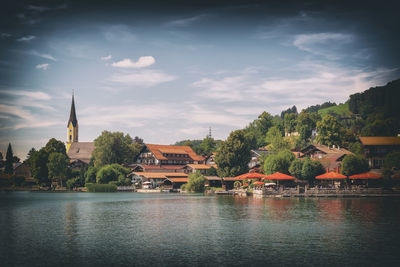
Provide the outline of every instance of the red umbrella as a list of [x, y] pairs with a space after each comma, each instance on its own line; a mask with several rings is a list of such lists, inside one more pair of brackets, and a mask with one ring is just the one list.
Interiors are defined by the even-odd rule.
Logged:
[[295, 180], [295, 177], [281, 173], [277, 172], [276, 173], [269, 175], [266, 176], [262, 179], [265, 180]]
[[357, 174], [350, 176], [349, 175], [349, 179], [378, 179], [382, 178], [382, 175], [375, 173], [371, 172], [367, 172], [365, 173]]
[[248, 183], [244, 183], [243, 186], [248, 186], [249, 184]]
[[252, 184], [254, 185], [264, 185], [264, 183], [260, 181], [257, 181]]
[[241, 180], [246, 179], [259, 179], [265, 177], [265, 175], [264, 174], [256, 173], [246, 173], [235, 177], [235, 179]]
[[343, 175], [336, 172], [327, 172], [327, 173], [314, 177], [317, 179], [346, 179], [347, 177]]

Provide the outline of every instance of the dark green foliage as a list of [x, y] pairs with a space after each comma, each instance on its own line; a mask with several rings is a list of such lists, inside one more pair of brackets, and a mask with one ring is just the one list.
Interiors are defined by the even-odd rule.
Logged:
[[111, 181], [115, 181], [124, 182], [126, 176], [129, 172], [129, 169], [127, 169], [118, 164], [109, 164], [111, 165], [106, 165], [100, 168], [97, 173], [96, 178], [96, 182], [100, 184], [105, 184], [110, 182]]
[[28, 159], [31, 170], [31, 173], [34, 178], [36, 183], [39, 185], [49, 185], [51, 181], [49, 180], [48, 175], [48, 169], [47, 165], [48, 161], [48, 156], [49, 156], [45, 149], [44, 150], [43, 148], [38, 151], [33, 152], [29, 159]]
[[224, 142], [218, 150], [215, 160], [218, 166], [217, 172], [219, 177], [223, 177], [236, 176], [244, 173], [248, 171], [248, 165], [247, 165], [251, 158], [250, 151], [244, 135], [244, 131], [238, 130], [230, 133], [228, 139]]
[[250, 149], [255, 149], [260, 147], [264, 147], [266, 145], [265, 140], [265, 136], [271, 126], [272, 127], [275, 123], [276, 125], [276, 119], [273, 117], [268, 113], [264, 111], [261, 115], [259, 115], [257, 119], [252, 122], [249, 126], [244, 129], [244, 134], [246, 139], [246, 143], [247, 143]]
[[390, 169], [395, 169], [400, 170], [400, 152], [392, 152], [388, 154], [387, 154], [384, 160], [384, 167]]
[[87, 187], [87, 188], [89, 192], [116, 192], [117, 190], [117, 186], [114, 184], [96, 184], [88, 183], [84, 185]]
[[342, 166], [341, 173], [344, 175], [349, 176], [366, 172], [369, 170], [369, 166], [368, 162], [365, 158], [360, 155], [356, 155], [350, 154], [344, 157], [342, 161]]
[[297, 115], [298, 114], [297, 109], [297, 107], [295, 106], [291, 107], [293, 108], [289, 108], [286, 110], [282, 111], [280, 116], [282, 120], [285, 119], [286, 114], [293, 114]]
[[281, 131], [276, 126], [272, 126], [268, 131], [265, 138], [265, 143], [268, 144], [268, 149], [271, 153], [275, 153], [284, 150], [290, 149], [290, 145], [288, 141], [283, 137]]
[[318, 113], [309, 113], [303, 112], [301, 113], [300, 113], [297, 119], [297, 124], [296, 129], [300, 136], [300, 139], [307, 141], [310, 138], [312, 134], [312, 130], [316, 128], [316, 126], [317, 122], [322, 119]]
[[96, 177], [98, 170], [99, 169], [94, 166], [90, 166], [87, 171], [86, 173], [85, 182], [88, 183], [96, 183]]
[[363, 150], [362, 145], [359, 141], [355, 141], [357, 142], [350, 143], [349, 148], [349, 150], [355, 154], [360, 155], [364, 154], [363, 153]]
[[47, 165], [48, 171], [48, 175], [51, 180], [59, 182], [60, 185], [63, 186], [63, 181], [66, 177], [68, 168], [69, 160], [67, 156], [65, 154], [57, 152], [53, 152], [49, 154]]
[[343, 127], [335, 117], [328, 115], [322, 119], [322, 120], [317, 123], [317, 128], [318, 132], [317, 141], [324, 145], [326, 145], [333, 146], [331, 145], [342, 146], [343, 144], [345, 139], [346, 133], [345, 129]]
[[296, 122], [297, 117], [297, 113], [286, 113], [284, 117], [284, 124], [285, 132], [287, 133], [291, 133], [296, 131], [296, 127], [297, 121]]
[[289, 174], [289, 168], [291, 164], [295, 159], [295, 155], [291, 152], [288, 150], [284, 150], [274, 154], [269, 154], [266, 158], [264, 164], [264, 172], [267, 174], [272, 174], [276, 172], [280, 172], [282, 173]]
[[5, 168], [5, 173], [8, 174], [13, 174], [13, 153], [12, 148], [10, 142], [7, 149], [6, 157]]
[[321, 105], [317, 104], [318, 105], [311, 106], [303, 110], [303, 112], [309, 113], [313, 113], [317, 112], [321, 109], [327, 108], [332, 106], [336, 106], [336, 103], [326, 102]]
[[302, 174], [301, 175], [303, 180], [307, 180], [310, 182], [312, 182], [315, 178], [315, 177], [324, 173], [325, 171], [322, 165], [319, 161], [315, 160], [312, 160], [308, 158], [307, 158], [303, 160]]
[[219, 175], [217, 173], [217, 169], [212, 166], [211, 168], [207, 169], [205, 175], [208, 176], [215, 176]]
[[289, 170], [290, 175], [291, 175], [297, 178], [298, 179], [302, 180], [302, 170], [304, 161], [296, 158], [290, 165]]
[[56, 138], [51, 138], [47, 143], [45, 147], [44, 148], [49, 155], [54, 152], [61, 153], [65, 155], [66, 155], [66, 149], [65, 144], [61, 141], [54, 139]]
[[101, 135], [95, 139], [95, 149], [93, 152], [94, 164], [97, 168], [105, 165], [114, 163], [119, 164], [128, 164], [134, 162], [140, 151], [143, 145], [139, 143], [135, 143], [129, 134], [125, 135], [121, 132], [115, 132], [103, 131]]
[[188, 183], [185, 185], [184, 189], [189, 192], [204, 192], [204, 185], [206, 180], [203, 175], [199, 172], [197, 172], [189, 175], [188, 179], [189, 179]]

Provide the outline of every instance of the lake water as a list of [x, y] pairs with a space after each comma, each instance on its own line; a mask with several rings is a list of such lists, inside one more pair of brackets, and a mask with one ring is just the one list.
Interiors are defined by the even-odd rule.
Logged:
[[122, 193], [55, 193], [33, 192], [0, 192], [0, 266], [115, 266], [119, 265], [140, 266], [193, 266], [206, 265], [219, 266], [246, 265], [281, 266], [286, 265], [305, 266], [377, 266], [381, 265], [400, 266], [400, 199], [390, 198], [336, 199], [267, 199], [205, 196], [198, 195]]

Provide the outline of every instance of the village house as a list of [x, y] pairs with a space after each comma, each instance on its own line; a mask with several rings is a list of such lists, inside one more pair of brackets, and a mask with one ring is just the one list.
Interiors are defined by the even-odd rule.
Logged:
[[212, 165], [200, 164], [188, 164], [183, 168], [185, 173], [189, 174], [194, 173], [198, 171], [202, 174], [206, 174], [206, 171], [212, 167], [215, 167], [213, 168], [217, 169], [217, 165], [216, 164]]
[[264, 154], [266, 155], [268, 154], [268, 150], [265, 148], [260, 148], [258, 149], [251, 149], [250, 154], [251, 152], [251, 159], [249, 163], [248, 164], [249, 169], [252, 169], [256, 167], [260, 166], [259, 157]]
[[384, 160], [387, 154], [392, 153], [390, 152], [400, 151], [400, 137], [396, 136], [397, 137], [360, 137], [361, 143], [364, 149], [364, 155], [367, 159], [372, 170], [373, 169], [381, 169], [384, 165]]
[[175, 188], [180, 188], [181, 185], [188, 182], [188, 174], [184, 173], [161, 172], [132, 172], [127, 176], [131, 178], [133, 183], [139, 182], [144, 183], [148, 182], [151, 184], [151, 188], [156, 188], [161, 186]]
[[307, 156], [315, 160], [319, 160], [324, 167], [328, 171], [334, 171], [339, 172], [341, 167], [341, 163], [344, 157], [349, 154], [352, 154], [352, 152], [338, 146], [333, 146], [331, 147], [319, 144], [311, 144], [300, 151], [303, 158]]

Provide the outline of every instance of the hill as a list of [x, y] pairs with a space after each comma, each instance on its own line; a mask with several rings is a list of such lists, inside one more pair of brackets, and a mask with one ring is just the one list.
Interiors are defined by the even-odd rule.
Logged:
[[330, 106], [332, 107], [325, 108], [318, 110], [318, 114], [321, 115], [322, 118], [330, 113], [334, 113], [342, 117], [349, 117], [351, 114], [349, 108], [349, 104], [347, 103], [343, 103], [345, 104], [341, 104], [334, 106]]

